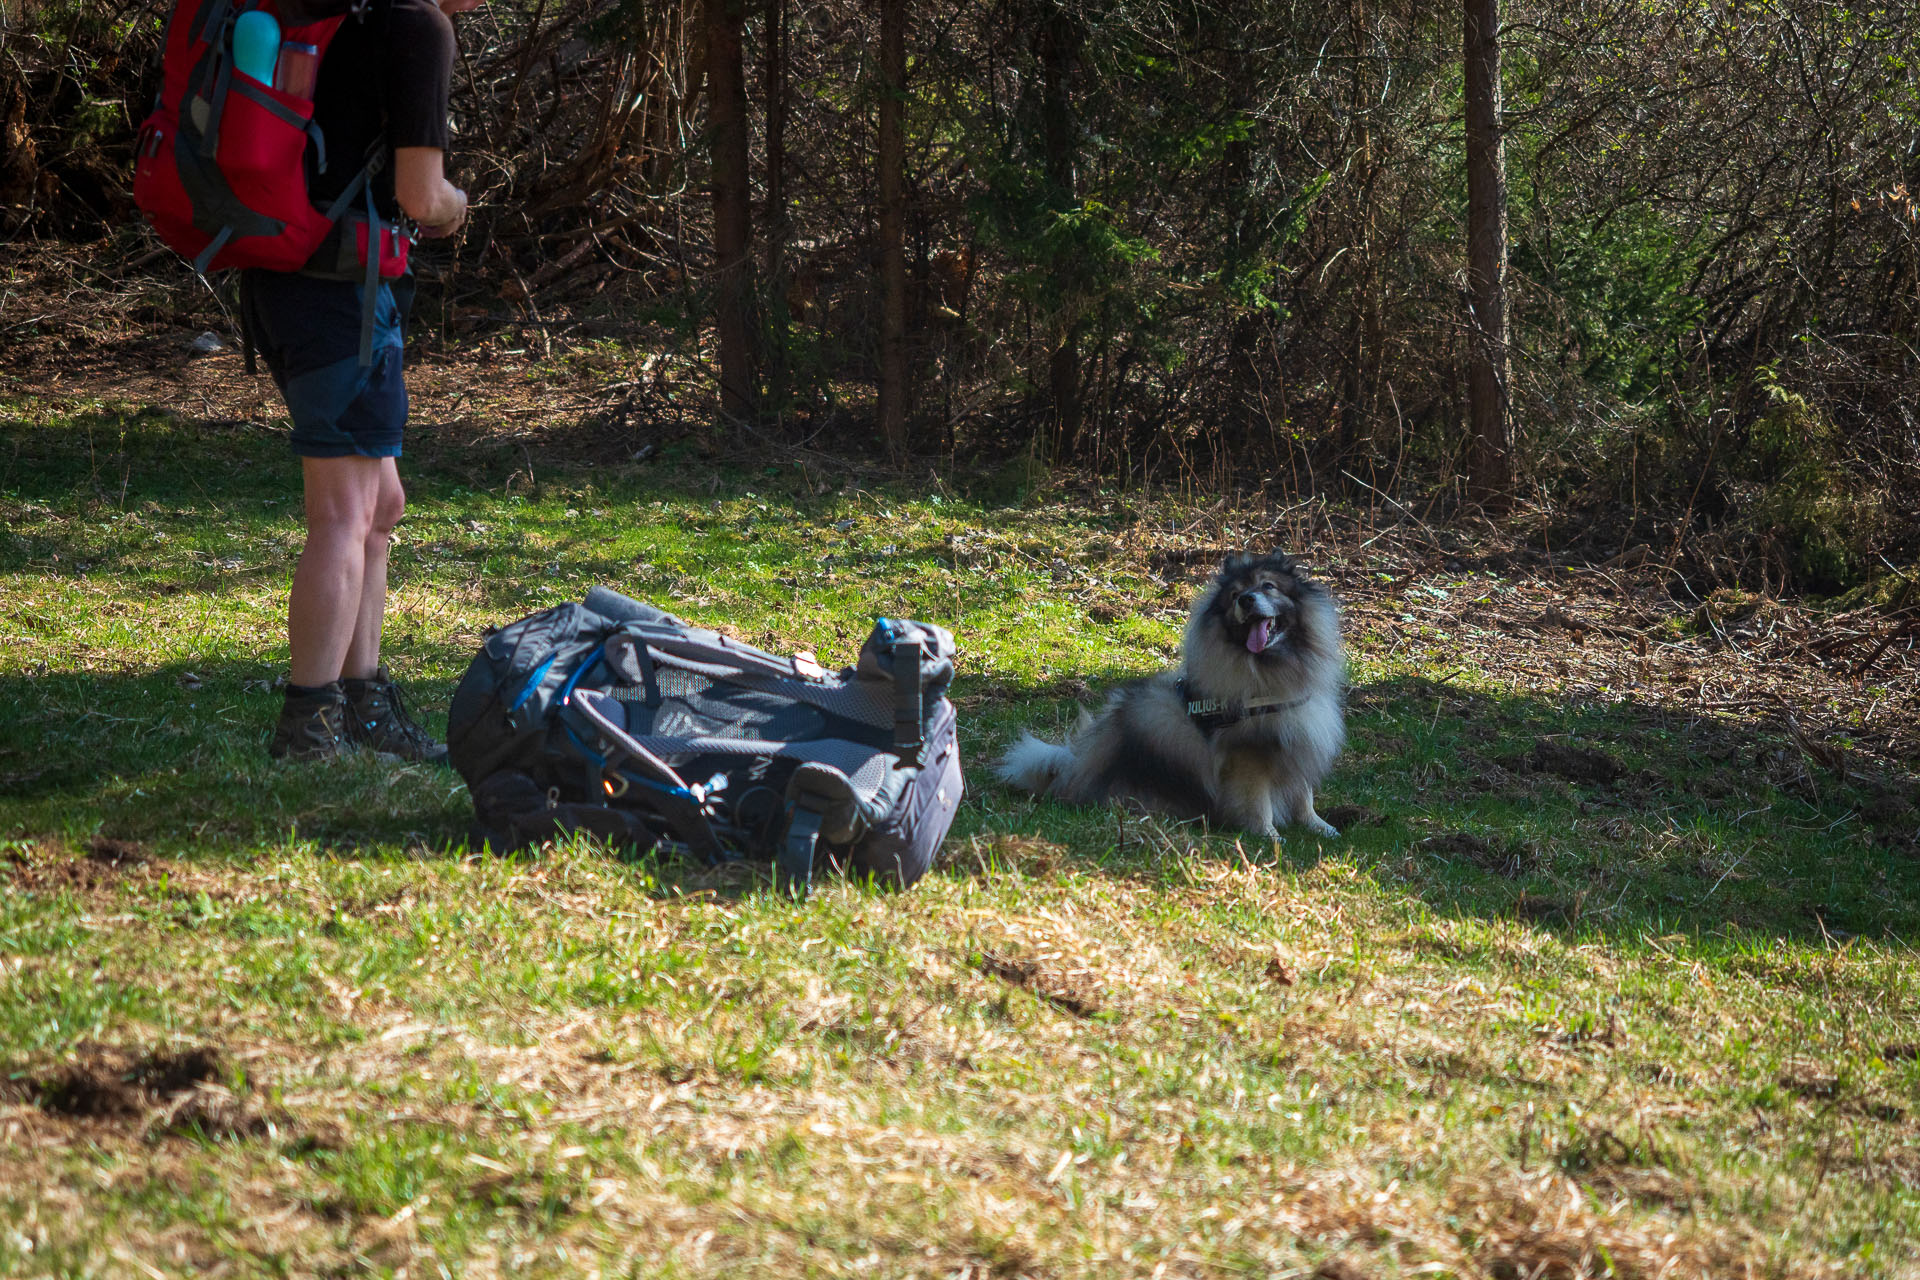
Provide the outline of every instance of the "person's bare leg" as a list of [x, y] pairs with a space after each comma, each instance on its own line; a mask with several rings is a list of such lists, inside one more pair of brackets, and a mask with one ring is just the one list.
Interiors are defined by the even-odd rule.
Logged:
[[392, 533], [404, 510], [404, 493], [394, 458], [380, 459], [379, 483], [370, 528], [364, 543], [358, 611], [350, 645], [345, 653], [342, 672], [346, 678], [371, 679], [379, 666], [383, 616], [386, 602], [388, 554]]
[[381, 489], [381, 460], [350, 456], [338, 458], [303, 458], [307, 536], [293, 580], [289, 604], [290, 682], [303, 686], [322, 686], [340, 678], [357, 630], [365, 577], [366, 549]]

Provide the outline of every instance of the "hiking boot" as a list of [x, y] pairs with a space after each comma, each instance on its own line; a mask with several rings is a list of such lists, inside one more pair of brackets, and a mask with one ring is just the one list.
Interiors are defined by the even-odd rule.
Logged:
[[272, 759], [319, 760], [341, 755], [353, 749], [347, 737], [348, 701], [339, 681], [303, 692], [289, 688], [268, 749]]
[[343, 683], [348, 715], [346, 730], [349, 741], [410, 761], [445, 763], [448, 749], [413, 720], [398, 690], [383, 665], [368, 679], [345, 679]]

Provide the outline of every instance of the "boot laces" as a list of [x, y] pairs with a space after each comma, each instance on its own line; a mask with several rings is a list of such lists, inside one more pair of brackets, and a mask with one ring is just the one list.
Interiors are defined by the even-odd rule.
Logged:
[[389, 679], [370, 683], [367, 690], [366, 707], [375, 726], [383, 725], [387, 730], [415, 743], [431, 744], [434, 740], [414, 719], [397, 684]]

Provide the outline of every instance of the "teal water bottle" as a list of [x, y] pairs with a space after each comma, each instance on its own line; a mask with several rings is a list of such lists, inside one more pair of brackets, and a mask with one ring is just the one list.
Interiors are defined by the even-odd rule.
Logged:
[[260, 10], [251, 10], [240, 15], [233, 26], [233, 56], [236, 69], [263, 84], [271, 84], [280, 51], [281, 35], [279, 24], [273, 15]]

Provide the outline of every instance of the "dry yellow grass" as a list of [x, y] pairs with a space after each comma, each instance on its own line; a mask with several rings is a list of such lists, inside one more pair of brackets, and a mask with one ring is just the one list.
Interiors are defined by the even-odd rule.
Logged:
[[[151, 990], [150, 1016], [117, 1021], [114, 1045], [25, 1060], [0, 1122], [10, 1267], [47, 1273], [554, 1274], [1041, 1276], [1245, 1274], [1702, 1277], [1850, 1272], [1816, 1243], [1866, 1185], [1895, 1178], [1912, 1121], [1894, 1092], [1817, 1077], [1783, 1107], [1752, 1113], [1752, 1075], [1709, 1043], [1769, 1026], [1775, 978], [1706, 965], [1677, 943], [1633, 949], [1570, 941], [1519, 922], [1435, 919], [1334, 861], [1303, 869], [1205, 857], [1158, 824], [1138, 823], [1135, 838], [1171, 852], [1134, 876], [1061, 869], [1057, 848], [979, 836], [955, 850], [950, 871], [903, 898], [829, 888], [802, 911], [768, 896], [662, 896], [593, 850], [562, 851], [536, 866], [485, 861], [356, 867], [305, 854], [187, 876], [145, 862], [118, 879], [84, 879], [70, 850], [30, 850], [13, 875], [42, 885], [66, 876], [73, 956], [6, 959], [10, 999], [80, 979]], [[124, 1082], [137, 1056], [210, 1049], [212, 1074], [104, 1114], [78, 1114], [46, 1091], [66, 1062]], [[1812, 961], [1832, 989], [1877, 987], [1898, 956], [1852, 947]], [[1809, 1027], [1780, 1078], [1839, 1053], [1852, 1035]], [[1789, 1149], [1845, 1121], [1850, 1136], [1813, 1174]], [[1609, 1007], [1605, 1024], [1538, 1015], [1545, 978], [1557, 1009]], [[217, 906], [183, 931], [177, 905], [188, 898]]]

